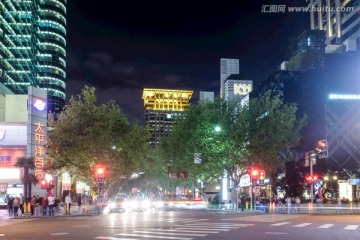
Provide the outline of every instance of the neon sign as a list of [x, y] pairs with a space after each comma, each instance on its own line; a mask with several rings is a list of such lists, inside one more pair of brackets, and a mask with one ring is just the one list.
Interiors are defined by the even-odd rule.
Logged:
[[45, 147], [44, 149], [45, 143], [45, 134], [44, 130], [45, 126], [40, 122], [38, 122], [34, 131], [34, 140], [36, 144], [34, 145], [35, 159], [35, 170], [34, 174], [37, 179], [42, 179], [44, 175], [44, 171], [45, 153]]
[[342, 94], [329, 94], [329, 99], [333, 99], [346, 100], [360, 100], [360, 95], [356, 95]]
[[37, 110], [42, 111], [45, 109], [46, 104], [43, 100], [39, 99], [37, 99], [34, 104], [34, 106]]
[[250, 84], [245, 84], [241, 83], [243, 84], [234, 84], [234, 94], [237, 95], [246, 95], [252, 91], [252, 85]]

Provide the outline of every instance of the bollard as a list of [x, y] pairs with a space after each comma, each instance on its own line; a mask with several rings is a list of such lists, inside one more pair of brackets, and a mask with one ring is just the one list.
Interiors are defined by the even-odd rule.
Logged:
[[86, 211], [86, 214], [90, 213], [89, 212], [89, 202], [87, 200], [86, 205], [86, 209], [85, 207]]
[[70, 215], [70, 205], [68, 202], [65, 206], [66, 215]]

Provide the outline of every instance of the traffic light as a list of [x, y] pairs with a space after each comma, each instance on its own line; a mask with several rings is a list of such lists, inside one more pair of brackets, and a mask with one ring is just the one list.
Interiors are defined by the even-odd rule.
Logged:
[[47, 186], [46, 182], [47, 183], [45, 179], [41, 179], [40, 181], [41, 189], [45, 189], [47, 188], [46, 184]]
[[310, 175], [308, 176], [305, 177], [305, 178], [307, 182], [312, 183], [319, 181], [318, 180], [318, 176], [316, 175], [311, 175], [313, 176]]
[[318, 156], [320, 158], [327, 158], [328, 156], [328, 145], [327, 140], [321, 140], [316, 142], [316, 146], [315, 150], [316, 156]]
[[104, 167], [98, 166], [96, 169], [96, 179], [99, 184], [104, 182], [105, 175], [105, 171]]
[[265, 171], [263, 170], [259, 170], [259, 185], [264, 185], [265, 175]]
[[258, 179], [259, 171], [255, 169], [254, 169], [251, 171], [252, 179]]

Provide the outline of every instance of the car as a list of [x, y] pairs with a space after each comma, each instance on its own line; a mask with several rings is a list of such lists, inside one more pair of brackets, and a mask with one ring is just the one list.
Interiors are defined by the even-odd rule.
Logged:
[[126, 198], [122, 197], [119, 197], [109, 201], [107, 207], [107, 211], [110, 212], [122, 212], [126, 211]]
[[188, 198], [187, 196], [181, 195], [182, 196], [178, 196], [174, 199], [170, 198], [165, 198], [164, 201], [164, 208], [167, 209], [207, 209], [208, 207], [208, 200], [203, 197], [200, 197], [192, 199]]

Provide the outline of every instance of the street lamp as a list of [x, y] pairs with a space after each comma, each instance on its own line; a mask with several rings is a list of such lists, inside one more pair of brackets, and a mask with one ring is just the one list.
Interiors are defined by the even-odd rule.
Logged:
[[218, 133], [219, 131], [220, 133], [222, 129], [221, 128], [219, 125], [216, 125], [214, 129], [216, 133], [217, 132]]

